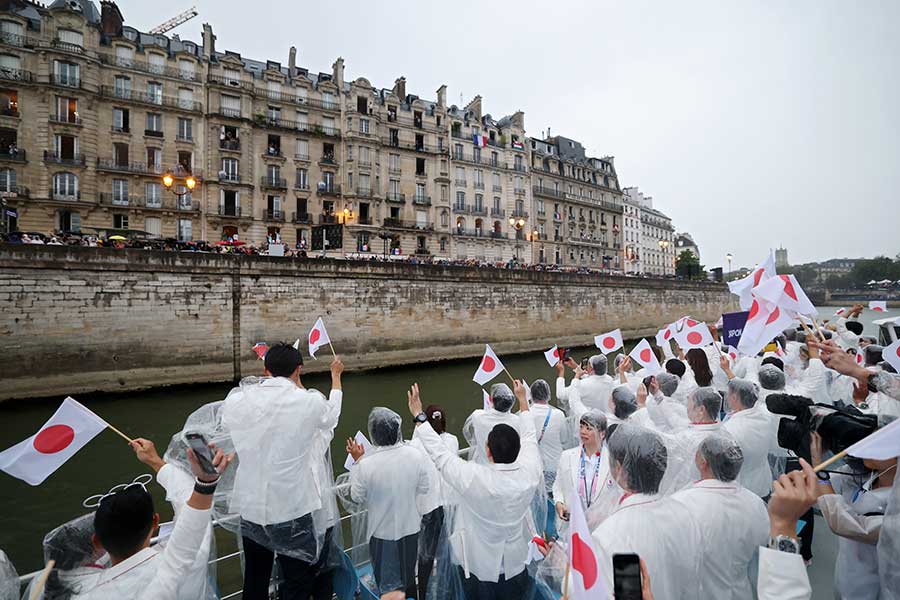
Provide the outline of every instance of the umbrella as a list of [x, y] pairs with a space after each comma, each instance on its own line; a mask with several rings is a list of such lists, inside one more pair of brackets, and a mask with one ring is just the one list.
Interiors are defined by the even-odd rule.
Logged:
[[108, 236], [108, 240], [115, 241], [125, 241], [128, 239], [123, 236], [119, 235]]
[[222, 246], [237, 246], [244, 245], [246, 242], [238, 240], [234, 240], [236, 241], [223, 241], [217, 242], [217, 245]]

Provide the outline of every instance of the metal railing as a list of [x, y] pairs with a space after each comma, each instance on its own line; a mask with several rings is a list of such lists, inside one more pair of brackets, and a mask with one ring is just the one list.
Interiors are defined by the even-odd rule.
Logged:
[[191, 81], [195, 82], [199, 81], [199, 74], [194, 70], [189, 71], [178, 68], [165, 65], [158, 65], [147, 62], [121, 57], [111, 54], [102, 53], [98, 55], [101, 64], [109, 65], [156, 75], [161, 75], [186, 81]]
[[82, 154], [76, 154], [64, 155], [58, 152], [45, 150], [43, 154], [43, 161], [46, 163], [51, 163], [64, 165], [81, 166], [85, 166], [85, 156]]
[[393, 192], [388, 192], [385, 198], [387, 202], [398, 203], [405, 203], [405, 194], [401, 193]]
[[287, 189], [287, 183], [286, 179], [278, 177], [262, 176], [260, 179], [260, 185], [264, 187], [280, 189]]
[[105, 85], [101, 87], [101, 95], [105, 97], [132, 102], [145, 105], [157, 106], [161, 106], [195, 112], [201, 111], [201, 103], [197, 101], [177, 98], [178, 97], [165, 96], [152, 92], [129, 89], [123, 89]]
[[16, 69], [4, 67], [0, 67], [0, 79], [21, 82], [32, 82], [34, 78], [33, 72], [21, 69]]

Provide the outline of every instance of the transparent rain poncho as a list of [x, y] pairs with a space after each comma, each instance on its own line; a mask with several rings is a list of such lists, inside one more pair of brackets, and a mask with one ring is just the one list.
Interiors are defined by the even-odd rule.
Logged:
[[509, 386], [504, 383], [492, 385], [490, 392], [492, 406], [487, 409], [477, 409], [469, 416], [463, 426], [462, 432], [470, 448], [469, 459], [482, 464], [488, 463], [485, 447], [488, 435], [495, 425], [499, 423], [506, 423], [519, 431], [519, 417], [509, 411], [515, 402], [515, 397]]
[[[415, 595], [415, 581], [424, 511], [433, 518], [440, 518], [432, 512], [440, 508], [440, 493], [432, 494], [431, 486], [437, 483], [438, 475], [426, 453], [417, 445], [404, 443], [401, 436], [401, 417], [389, 408], [376, 407], [371, 410], [368, 420], [368, 433], [373, 446], [348, 472], [339, 477], [339, 498], [350, 516], [353, 539], [351, 558], [355, 565], [365, 567], [362, 583], [377, 596], [397, 589]], [[440, 527], [427, 523], [428, 535], [439, 535]], [[433, 500], [426, 507], [421, 500], [426, 496]], [[421, 545], [424, 550], [436, 547], [435, 543]]]
[[[92, 538], [94, 531], [94, 513], [89, 513], [76, 518], [55, 528], [43, 538], [43, 557], [45, 564], [50, 560], [55, 560], [55, 565], [49, 576], [41, 593], [37, 597], [46, 600], [65, 600], [75, 594], [90, 588], [95, 578], [99, 577], [108, 562], [108, 557], [104, 551], [99, 551], [94, 547]], [[36, 580], [32, 580], [26, 593], [29, 598]]]
[[[323, 569], [341, 565], [340, 550], [343, 544], [333, 486], [334, 481], [330, 448], [339, 415], [338, 405], [315, 389], [302, 389], [286, 378], [246, 377], [229, 393], [221, 407], [207, 415], [206, 424], [216, 433], [230, 434], [231, 441], [240, 439], [241, 443], [230, 443], [238, 453], [238, 463], [229, 470], [234, 478], [228, 505], [228, 513], [236, 512], [235, 504], [239, 501], [241, 518], [227, 521], [230, 528], [239, 523], [238, 533], [281, 555], [312, 563], [319, 561], [323, 549], [328, 545], [328, 557]], [[257, 522], [247, 516], [244, 510], [266, 517]], [[239, 493], [238, 481], [242, 476], [246, 484]], [[253, 468], [248, 467], [248, 456], [252, 456]]]
[[18, 600], [20, 593], [20, 586], [17, 571], [7, 556], [4, 551], [0, 550], [0, 600]]

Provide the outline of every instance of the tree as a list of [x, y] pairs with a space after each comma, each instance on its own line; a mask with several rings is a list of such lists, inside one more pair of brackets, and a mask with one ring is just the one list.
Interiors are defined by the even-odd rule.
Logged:
[[682, 251], [676, 259], [676, 275], [682, 278], [689, 279], [704, 279], [708, 276], [705, 271], [704, 266], [699, 263], [699, 258], [694, 255], [692, 251], [687, 249]]
[[900, 279], [900, 260], [894, 260], [884, 256], [880, 256], [872, 259], [866, 259], [858, 261], [851, 271], [849, 278], [852, 283], [857, 286], [863, 286], [872, 280], [879, 281], [884, 279], [888, 279], [894, 281]]

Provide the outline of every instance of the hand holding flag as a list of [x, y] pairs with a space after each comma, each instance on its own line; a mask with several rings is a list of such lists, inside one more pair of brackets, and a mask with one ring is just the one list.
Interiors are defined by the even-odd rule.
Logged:
[[882, 354], [883, 360], [887, 362], [894, 368], [896, 372], [900, 373], [900, 339], [883, 348]]
[[315, 359], [315, 354], [319, 348], [327, 343], [331, 349], [333, 356], [336, 356], [328, 334], [321, 317], [319, 317], [310, 331], [308, 337], [310, 355]]
[[555, 367], [559, 363], [561, 359], [558, 348], [555, 344], [552, 348], [544, 352], [544, 356], [550, 367]]

